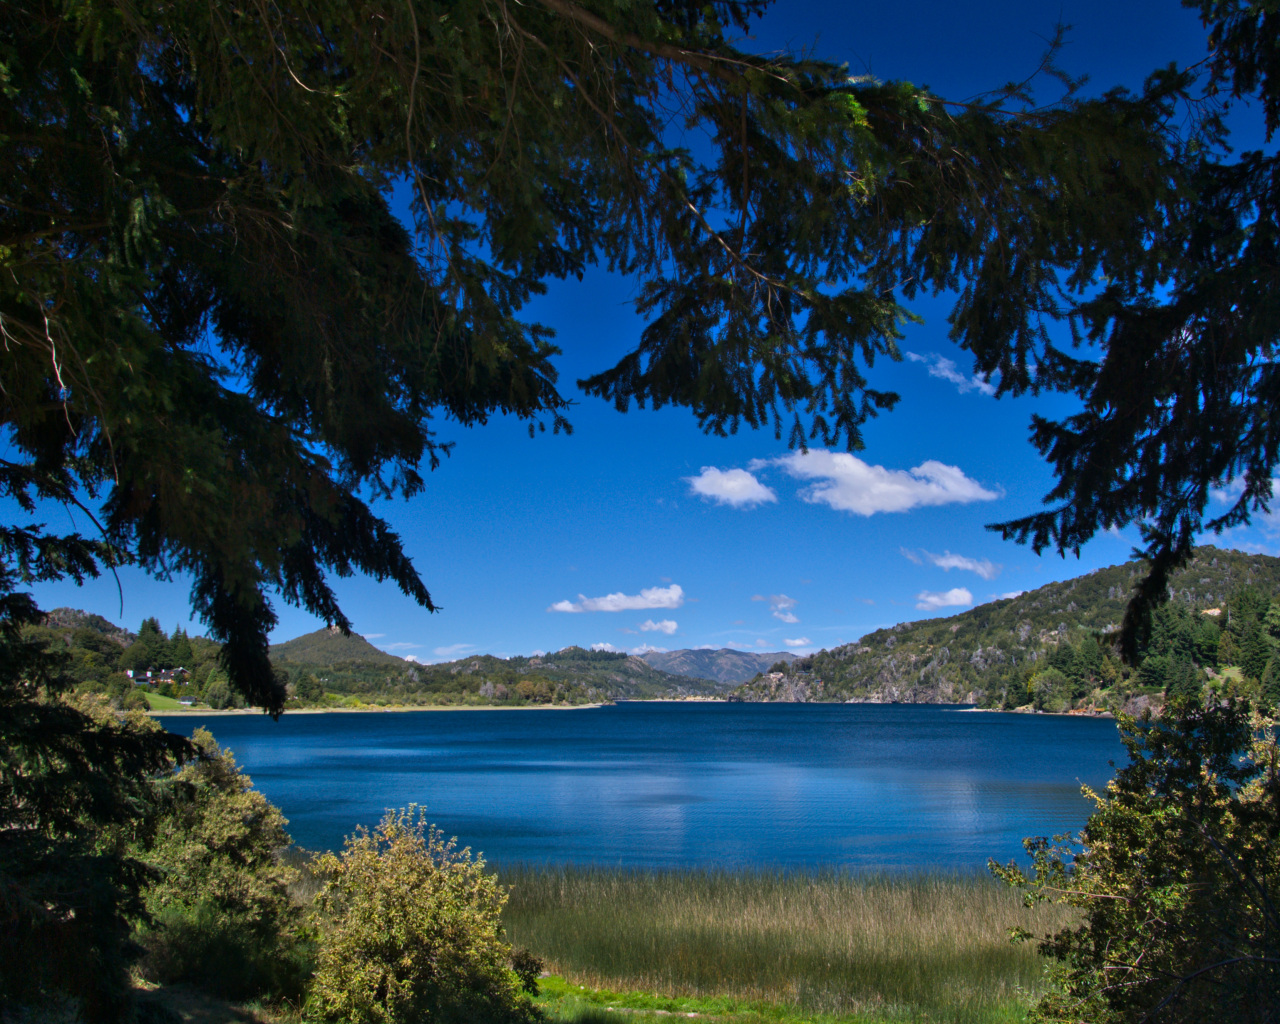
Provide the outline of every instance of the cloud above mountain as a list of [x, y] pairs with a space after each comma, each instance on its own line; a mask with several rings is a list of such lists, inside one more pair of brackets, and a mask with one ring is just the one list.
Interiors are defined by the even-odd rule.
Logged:
[[899, 548], [902, 555], [916, 564], [923, 564], [927, 562], [944, 570], [958, 569], [973, 572], [985, 580], [991, 580], [998, 576], [1002, 570], [1003, 566], [986, 559], [976, 559], [946, 551], [941, 554], [936, 554], [922, 549], [918, 551], [906, 548]]
[[972, 593], [966, 588], [954, 588], [945, 592], [923, 591], [918, 594], [916, 608], [921, 610], [932, 611], [950, 607], [971, 607], [974, 601]]
[[630, 595], [620, 592], [590, 598], [580, 594], [577, 602], [562, 600], [551, 605], [546, 611], [563, 613], [614, 612], [656, 609], [673, 609], [681, 607], [684, 601], [684, 592], [677, 583], [669, 586], [643, 589], [638, 595]]
[[960, 468], [930, 459], [909, 470], [896, 470], [870, 464], [848, 453], [812, 449], [807, 452], [795, 452], [773, 459], [752, 461], [748, 466], [757, 471], [769, 466], [778, 466], [794, 478], [815, 482], [800, 491], [801, 500], [869, 517], [879, 512], [904, 512], [920, 507], [995, 500], [1002, 495], [969, 478]]

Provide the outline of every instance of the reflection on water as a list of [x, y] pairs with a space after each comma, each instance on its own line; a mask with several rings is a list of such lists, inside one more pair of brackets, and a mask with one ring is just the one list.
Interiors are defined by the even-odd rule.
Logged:
[[892, 705], [626, 703], [597, 709], [286, 715], [274, 723], [264, 716], [170, 717], [163, 724], [186, 735], [203, 723], [233, 752], [261, 790], [285, 811], [294, 840], [308, 848], [335, 848], [357, 824], [373, 825], [385, 808], [424, 803], [432, 820], [493, 861], [570, 862], [657, 866], [733, 866], [968, 867], [1019, 855], [1023, 836], [1077, 830], [1090, 812], [1079, 786], [1103, 786], [1123, 752], [1112, 722], [1083, 718], [971, 713], [947, 707]]

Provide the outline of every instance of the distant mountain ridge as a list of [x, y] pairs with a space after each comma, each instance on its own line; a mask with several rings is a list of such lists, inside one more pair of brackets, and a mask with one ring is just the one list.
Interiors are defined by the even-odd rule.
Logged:
[[[950, 617], [905, 622], [868, 634], [855, 642], [794, 661], [785, 673], [763, 674], [735, 689], [728, 699], [755, 701], [854, 701], [992, 704], [997, 693], [1024, 685], [1029, 671], [1043, 667], [1059, 645], [1115, 629], [1122, 620], [1127, 600], [1145, 566], [1135, 560], [1025, 592], [1014, 598], [994, 601]], [[1280, 559], [1205, 546], [1198, 549], [1189, 564], [1170, 577], [1169, 600], [1196, 613], [1218, 607], [1243, 586], [1253, 586], [1269, 597], [1280, 592]]]
[[723, 648], [718, 650], [698, 649], [685, 649], [667, 652], [649, 652], [641, 656], [646, 663], [662, 671], [681, 676], [711, 680], [726, 684], [738, 684], [746, 682], [780, 662], [791, 663], [800, 656], [790, 652], [759, 653]]

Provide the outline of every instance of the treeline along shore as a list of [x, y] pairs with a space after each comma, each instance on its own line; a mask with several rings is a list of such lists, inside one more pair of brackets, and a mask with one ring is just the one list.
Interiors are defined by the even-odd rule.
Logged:
[[[1280, 701], [1280, 574], [1280, 559], [1205, 546], [1169, 582], [1169, 602], [1158, 609], [1135, 662], [1123, 662], [1115, 649], [1116, 632], [1135, 584], [1147, 572], [1143, 562], [1124, 563], [973, 608], [955, 616], [909, 622], [874, 631], [855, 642], [805, 657], [728, 650], [654, 652], [643, 657], [571, 647], [549, 654], [505, 659], [483, 654], [436, 665], [417, 664], [383, 652], [359, 636], [324, 629], [271, 647], [272, 663], [288, 695], [286, 710], [357, 710], [488, 707], [584, 707], [625, 699], [718, 699], [753, 701], [851, 701], [972, 704], [989, 709], [1067, 713], [1138, 713], [1177, 694], [1246, 695], [1258, 700]], [[78, 691], [104, 694], [114, 706], [161, 712], [235, 710], [245, 707], [220, 665], [220, 645], [177, 628], [169, 635], [151, 618], [134, 634], [95, 615], [66, 608], [53, 611], [27, 634], [64, 651]]]

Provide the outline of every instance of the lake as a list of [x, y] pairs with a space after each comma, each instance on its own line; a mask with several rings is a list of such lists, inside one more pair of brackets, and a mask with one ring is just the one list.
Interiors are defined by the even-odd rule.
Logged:
[[424, 804], [430, 819], [493, 862], [584, 863], [652, 867], [843, 867], [860, 869], [969, 868], [1020, 855], [1022, 837], [1078, 830], [1090, 811], [1080, 783], [1101, 788], [1126, 758], [1113, 722], [1099, 719], [972, 712], [950, 706], [627, 702], [598, 708], [563, 710], [471, 710], [440, 712], [285, 714], [277, 723], [264, 716], [165, 716], [163, 725], [186, 736], [203, 724], [232, 752], [259, 789], [285, 812], [294, 841], [309, 849], [335, 849], [357, 824], [374, 825], [387, 807]]

